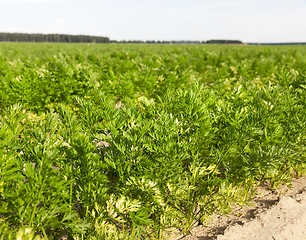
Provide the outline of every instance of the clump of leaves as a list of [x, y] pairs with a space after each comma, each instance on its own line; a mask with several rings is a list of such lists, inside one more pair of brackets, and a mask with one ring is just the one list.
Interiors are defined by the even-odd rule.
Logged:
[[[9, 64], [1, 58], [0, 76], [1, 80], [0, 149], [0, 226], [2, 239], [29, 238], [60, 238], [65, 235], [70, 239], [126, 239], [165, 238], [169, 229], [178, 228], [186, 235], [197, 222], [205, 222], [212, 213], [229, 213], [233, 204], [247, 202], [253, 195], [258, 184], [269, 180], [272, 189], [283, 183], [290, 184], [291, 174], [305, 172], [306, 109], [305, 104], [305, 74], [287, 67], [300, 69], [304, 62], [302, 55], [289, 55], [284, 48], [281, 53], [289, 56], [286, 60], [276, 51], [266, 48], [251, 49], [238, 47], [210, 49], [186, 46], [151, 50], [131, 47], [127, 52], [117, 46], [99, 56], [87, 49], [80, 53], [74, 48], [37, 62], [21, 60]], [[286, 61], [286, 67], [275, 69]]]

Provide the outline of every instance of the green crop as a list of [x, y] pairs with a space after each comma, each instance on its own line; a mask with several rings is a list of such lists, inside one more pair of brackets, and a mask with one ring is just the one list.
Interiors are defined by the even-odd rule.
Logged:
[[197, 222], [205, 222], [213, 213], [228, 214], [234, 204], [245, 204], [252, 198], [259, 183], [268, 182], [273, 190], [280, 184], [290, 184], [292, 177], [305, 173], [306, 107], [306, 50], [304, 46], [188, 46], [68, 44], [0, 43], [0, 239], [58, 239], [66, 235], [70, 239], [165, 239], [170, 236], [169, 229], [179, 229], [186, 235]]

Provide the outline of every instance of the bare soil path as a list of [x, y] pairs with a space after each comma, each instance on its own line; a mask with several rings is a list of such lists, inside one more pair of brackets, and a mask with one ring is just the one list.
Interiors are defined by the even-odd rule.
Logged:
[[280, 186], [277, 190], [273, 192], [264, 186], [260, 186], [255, 197], [251, 203], [252, 206], [235, 207], [231, 214], [227, 216], [213, 215], [208, 226], [200, 225], [195, 227], [191, 230], [191, 234], [180, 239], [187, 240], [240, 240], [244, 239], [249, 240], [282, 240], [289, 239], [300, 240], [306, 240], [306, 177], [304, 176], [292, 180], [292, 189], [285, 186]]

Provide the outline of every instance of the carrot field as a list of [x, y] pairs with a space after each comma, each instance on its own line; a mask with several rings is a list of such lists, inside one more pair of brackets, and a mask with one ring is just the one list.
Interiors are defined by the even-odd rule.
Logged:
[[291, 178], [306, 173], [306, 46], [272, 46], [113, 44], [0, 43], [0, 239], [138, 239], [168, 239], [170, 230], [177, 229], [187, 235], [194, 224], [207, 222], [213, 213], [225, 214], [230, 212], [234, 204], [248, 204], [260, 183], [268, 183], [272, 190], [281, 184], [290, 184]]

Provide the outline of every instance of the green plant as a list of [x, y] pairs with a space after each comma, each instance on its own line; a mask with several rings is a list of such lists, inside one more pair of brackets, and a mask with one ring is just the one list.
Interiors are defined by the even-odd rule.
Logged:
[[228, 214], [233, 204], [245, 204], [252, 198], [258, 185], [268, 180], [272, 189], [283, 183], [289, 185], [293, 174], [298, 176], [305, 172], [306, 109], [305, 104], [305, 49], [301, 46], [264, 47], [226, 46], [166, 46], [160, 47], [148, 45], [76, 45], [48, 44], [34, 45], [18, 43], [0, 43], [0, 238], [5, 239], [26, 238], [30, 239], [67, 237], [71, 239], [166, 239], [171, 229], [178, 229], [186, 235], [197, 222], [206, 222], [213, 213]]

